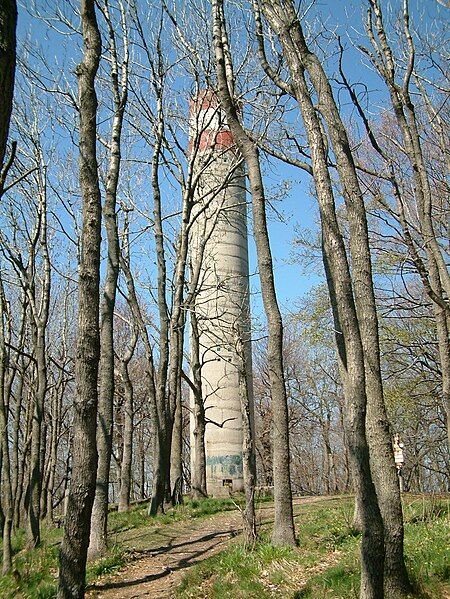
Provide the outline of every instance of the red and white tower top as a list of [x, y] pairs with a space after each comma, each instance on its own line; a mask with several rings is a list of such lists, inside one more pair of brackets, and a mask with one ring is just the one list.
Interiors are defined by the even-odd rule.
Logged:
[[195, 144], [201, 153], [211, 149], [223, 151], [234, 146], [234, 141], [232, 135], [216, 94], [213, 90], [207, 89], [199, 93], [190, 103], [189, 136], [189, 152], [191, 152]]

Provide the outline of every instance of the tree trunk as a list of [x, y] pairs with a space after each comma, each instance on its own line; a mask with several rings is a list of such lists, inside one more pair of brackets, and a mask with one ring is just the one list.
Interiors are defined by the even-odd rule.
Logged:
[[3, 291], [3, 283], [0, 279], [0, 432], [1, 454], [1, 467], [0, 471], [2, 487], [1, 491], [3, 518], [3, 555], [2, 574], [5, 575], [10, 572], [12, 565], [11, 535], [13, 520], [13, 499], [11, 481], [10, 454], [7, 421], [7, 412], [5, 408], [6, 401], [5, 392], [5, 378], [7, 367], [7, 355], [4, 332], [4, 309], [5, 299]]
[[153, 476], [151, 501], [149, 509], [149, 515], [155, 515], [160, 512], [164, 513], [164, 505], [167, 498], [167, 484], [170, 473], [171, 430], [168, 434], [167, 422], [163, 426], [159, 425], [154, 433]]
[[41, 444], [43, 411], [47, 384], [45, 338], [45, 327], [39, 326], [36, 332], [36, 337], [35, 354], [37, 366], [37, 388], [34, 400], [34, 405], [31, 436], [30, 475], [30, 479], [27, 494], [28, 500], [27, 545], [30, 549], [40, 544], [40, 508], [42, 483], [41, 460]]
[[310, 147], [313, 173], [321, 216], [323, 257], [335, 326], [339, 365], [343, 386], [345, 403], [344, 422], [357, 500], [362, 508], [361, 581], [361, 598], [375, 598], [383, 597], [383, 576], [384, 550], [383, 525], [370, 470], [369, 453], [365, 431], [366, 399], [364, 356], [346, 251], [337, 220], [331, 181], [327, 165], [327, 157], [322, 130], [306, 81], [305, 68], [299, 53], [301, 30], [295, 11], [291, 5], [281, 7], [278, 2], [263, 3], [264, 11], [269, 24], [279, 37], [292, 79], [292, 88], [300, 107]]
[[124, 113], [127, 99], [127, 53], [123, 62], [122, 80], [119, 84], [118, 59], [114, 29], [109, 14], [108, 7], [105, 3], [105, 16], [109, 32], [111, 71], [111, 80], [114, 102], [114, 114], [111, 131], [109, 165], [106, 186], [106, 195], [103, 210], [104, 223], [107, 235], [108, 249], [107, 266], [101, 306], [100, 323], [100, 345], [101, 349], [97, 441], [98, 459], [96, 491], [92, 514], [90, 541], [88, 553], [90, 560], [106, 552], [107, 545], [108, 496], [112, 446], [114, 386], [114, 314], [119, 267], [120, 251], [116, 212], [117, 194], [120, 173], [121, 153], [121, 139]]
[[266, 219], [264, 188], [257, 149], [245, 132], [241, 124], [229, 90], [225, 64], [224, 47], [225, 25], [223, 18], [222, 0], [213, 0], [214, 27], [213, 31], [218, 87], [217, 92], [234, 140], [246, 162], [252, 197], [253, 225], [264, 308], [268, 325], [268, 358], [272, 408], [274, 416], [272, 424], [273, 438], [273, 460], [275, 515], [272, 542], [276, 545], [295, 545], [295, 534], [293, 518], [290, 466], [288, 415], [287, 398], [284, 377], [283, 354], [283, 326], [274, 283], [273, 264]]
[[49, 314], [51, 283], [51, 269], [47, 236], [47, 210], [46, 179], [40, 146], [38, 144], [37, 155], [40, 163], [39, 178], [39, 203], [38, 210], [40, 222], [40, 234], [30, 243], [30, 254], [34, 257], [30, 265], [34, 270], [36, 258], [35, 245], [39, 239], [42, 252], [42, 265], [43, 271], [41, 296], [38, 302], [34, 281], [29, 279], [35, 274], [26, 273], [27, 280], [24, 284], [24, 290], [28, 295], [33, 320], [32, 325], [32, 333], [37, 374], [37, 387], [35, 392], [31, 436], [30, 469], [29, 487], [27, 492], [28, 500], [27, 544], [29, 548], [35, 547], [40, 544], [41, 497], [43, 478], [43, 458], [42, 453], [45, 447], [42, 442], [44, 409], [48, 383], [47, 378], [47, 359], [46, 332]]
[[447, 417], [447, 427], [448, 441], [450, 446], [450, 348], [448, 319], [450, 314], [450, 275], [434, 229], [433, 220], [433, 197], [419, 130], [415, 106], [410, 93], [411, 76], [415, 69], [415, 54], [414, 41], [410, 31], [408, 1], [404, 2], [402, 15], [405, 44], [408, 50], [407, 61], [408, 67], [400, 85], [397, 81], [397, 66], [385, 30], [382, 10], [378, 0], [369, 0], [368, 34], [377, 56], [369, 55], [380, 76], [385, 82], [389, 93], [394, 114], [402, 135], [404, 152], [412, 168], [412, 179], [422, 241], [428, 261], [428, 272], [415, 249], [405, 217], [401, 198], [398, 198], [400, 219], [408, 246], [412, 254], [413, 260], [424, 285], [424, 289], [434, 304], [443, 387], [443, 399]]
[[[16, 37], [17, 11], [16, 0], [3, 0], [0, 6], [0, 174], [3, 168], [9, 131], [10, 119], [12, 110], [16, 61]], [[2, 189], [2, 185], [0, 185], [0, 196]]]
[[[238, 370], [239, 390], [242, 417], [243, 437], [243, 469], [244, 489], [246, 502], [243, 515], [244, 523], [244, 537], [246, 545], [253, 546], [257, 540], [255, 503], [256, 469], [255, 437], [253, 404], [251, 376], [251, 350], [250, 325], [246, 332], [236, 323], [235, 337]], [[249, 309], [248, 305], [242, 309], [246, 310], [245, 321], [249, 326], [250, 322]]]
[[[21, 462], [19, 448], [19, 443], [21, 416], [23, 402], [24, 384], [24, 370], [22, 366], [20, 370], [20, 375], [15, 394], [16, 396], [16, 401], [14, 419], [12, 429], [11, 456], [12, 488], [12, 496], [17, 500], [18, 496], [20, 496], [19, 488], [19, 484], [21, 480]], [[20, 510], [18, 508], [21, 503], [13, 500], [14, 508], [14, 527], [18, 529], [19, 525], [18, 519]]]
[[173, 506], [183, 503], [183, 475], [182, 460], [183, 438], [183, 418], [182, 407], [181, 384], [181, 378], [180, 376], [176, 400], [176, 406], [173, 429], [172, 435], [170, 475], [171, 485], [171, 501]]
[[95, 79], [101, 55], [101, 40], [96, 17], [94, 0], [81, 0], [81, 13], [84, 47], [84, 57], [77, 69], [79, 86], [80, 142], [79, 176], [83, 203], [83, 215], [81, 257], [79, 269], [78, 314], [78, 325], [75, 368], [76, 391], [72, 449], [72, 471], [65, 523], [64, 536], [60, 550], [59, 559], [60, 568], [59, 573], [58, 599], [82, 599], [84, 595], [86, 564], [92, 506], [94, 500], [97, 463], [96, 434], [98, 365], [100, 356], [99, 321], [99, 286], [101, 226], [101, 198], [99, 186], [96, 150], [96, 131], [97, 99], [95, 89]]
[[370, 462], [385, 530], [385, 590], [388, 597], [405, 597], [412, 591], [404, 561], [403, 538], [403, 517], [398, 479], [393, 456], [391, 437], [384, 399], [381, 375], [378, 322], [372, 274], [371, 258], [365, 207], [346, 130], [333, 97], [331, 86], [321, 64], [315, 55], [308, 51], [299, 25], [297, 44], [319, 99], [319, 109], [326, 121], [336, 159], [338, 172], [343, 191], [350, 231], [350, 248], [354, 295], [361, 338], [363, 347], [367, 404], [367, 429], [370, 452]]
[[139, 490], [139, 494], [138, 496], [140, 500], [144, 500], [146, 498], [145, 485], [146, 481], [145, 460], [144, 438], [143, 427], [142, 423], [138, 430], [138, 441], [137, 454], [139, 470], [138, 486]]
[[133, 393], [133, 385], [131, 381], [128, 369], [128, 364], [131, 359], [137, 339], [135, 335], [131, 348], [126, 355], [120, 362], [120, 366], [123, 388], [124, 386], [124, 418], [123, 441], [123, 450], [120, 471], [120, 484], [118, 508], [118, 512], [128, 511], [130, 504], [130, 500], [132, 477], [133, 435], [134, 408]]
[[206, 474], [205, 429], [206, 431], [205, 409], [202, 391], [202, 385], [199, 342], [199, 332], [197, 318], [194, 309], [190, 316], [191, 332], [190, 345], [191, 355], [190, 359], [191, 363], [190, 366], [192, 381], [192, 392], [194, 396], [194, 404], [192, 416], [192, 422], [194, 442], [194, 447], [190, 449], [193, 454], [193, 459], [191, 462], [191, 487], [192, 497], [198, 499], [203, 497], [207, 497]]
[[53, 499], [56, 476], [57, 457], [60, 420], [60, 391], [58, 386], [56, 386], [53, 393], [52, 410], [51, 437], [50, 442], [49, 475], [47, 490], [46, 504], [47, 508], [46, 519], [48, 524], [52, 526], [54, 522], [53, 507]]

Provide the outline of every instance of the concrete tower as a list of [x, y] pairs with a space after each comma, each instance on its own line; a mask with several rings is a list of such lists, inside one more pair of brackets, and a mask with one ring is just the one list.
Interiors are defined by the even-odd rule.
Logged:
[[[194, 269], [200, 268], [199, 286], [194, 309], [198, 320], [202, 387], [207, 423], [205, 437], [207, 492], [212, 495], [218, 496], [243, 489], [242, 458], [243, 433], [239, 389], [239, 369], [245, 363], [247, 387], [252, 398], [247, 221], [246, 196], [243, 166], [215, 94], [209, 90], [201, 93], [191, 104], [191, 152], [196, 152], [194, 172], [201, 175], [196, 193], [194, 213], [196, 220], [192, 230], [191, 247], [191, 261]], [[242, 355], [245, 351], [245, 362]]]

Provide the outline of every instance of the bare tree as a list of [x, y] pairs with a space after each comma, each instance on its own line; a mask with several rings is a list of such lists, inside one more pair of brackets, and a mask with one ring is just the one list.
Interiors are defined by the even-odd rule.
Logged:
[[[350, 256], [354, 275], [352, 284], [358, 325], [363, 350], [365, 391], [367, 398], [367, 425], [371, 454], [371, 462], [386, 534], [385, 590], [394, 596], [404, 596], [410, 592], [410, 586], [403, 558], [403, 527], [399, 488], [392, 453], [389, 426], [384, 403], [380, 363], [377, 316], [371, 269], [371, 259], [364, 202], [346, 129], [333, 96], [331, 85], [320, 61], [307, 45], [299, 19], [292, 3], [282, 9], [279, 2], [261, 2], [263, 12], [279, 38], [291, 77], [292, 87], [284, 86], [286, 91], [296, 96], [301, 108], [306, 129], [305, 111], [300, 101], [299, 74], [309, 77], [318, 100], [318, 109], [327, 127], [336, 160], [336, 165], [346, 206], [350, 235]], [[261, 26], [258, 13], [258, 6], [255, 2], [261, 58], [267, 74], [277, 82], [272, 68], [268, 65], [264, 50]], [[323, 177], [324, 170], [320, 173], [312, 165], [317, 188], [317, 177]], [[301, 86], [308, 93], [305, 79]], [[292, 23], [288, 33], [286, 29], [287, 22]]]
[[[306, 47], [298, 16], [292, 3], [282, 7], [279, 2], [263, 2], [262, 7], [265, 16], [280, 40], [291, 78], [291, 83], [284, 82], [270, 66], [266, 58], [259, 3], [253, 2], [261, 61], [266, 72], [285, 92], [294, 96], [298, 101], [307, 135], [311, 155], [312, 169], [321, 217], [323, 258], [334, 319], [341, 377], [346, 400], [345, 421], [357, 501], [364, 506], [363, 524], [361, 597], [378, 597], [383, 595], [383, 577], [379, 567], [384, 561], [383, 525], [370, 472], [369, 455], [365, 432], [365, 418], [367, 402], [364, 353], [346, 250], [338, 223], [330, 175], [328, 171], [327, 146], [322, 125], [315, 108], [307, 81], [308, 72], [314, 84], [314, 72], [322, 74], [321, 68], [312, 52]], [[320, 91], [329, 94], [329, 85], [326, 77], [321, 77]], [[324, 100], [321, 94], [319, 100], [322, 109]], [[309, 70], [312, 64], [313, 75]], [[378, 565], [374, 568], [375, 560]]]
[[132, 478], [133, 435], [134, 411], [134, 391], [129, 369], [129, 364], [136, 348], [137, 338], [137, 333], [133, 328], [132, 338], [124, 354], [119, 357], [119, 374], [123, 388], [124, 400], [123, 450], [120, 468], [120, 485], [118, 507], [118, 511], [125, 511], [129, 510]]
[[205, 405], [202, 390], [200, 346], [199, 340], [200, 336], [196, 312], [193, 310], [190, 316], [190, 325], [191, 329], [190, 344], [190, 378], [187, 379], [190, 387], [193, 398], [192, 419], [192, 433], [194, 445], [191, 449], [191, 457], [193, 452], [195, 460], [191, 460], [191, 488], [192, 496], [197, 499], [207, 496], [205, 438], [206, 422]]
[[103, 208], [103, 213], [108, 243], [107, 267], [101, 305], [100, 324], [100, 341], [101, 345], [97, 442], [98, 458], [96, 493], [92, 515], [89, 557], [94, 558], [105, 552], [107, 548], [108, 491], [112, 444], [114, 381], [114, 311], [119, 270], [119, 258], [120, 252], [117, 219], [117, 191], [119, 182], [121, 161], [121, 141], [124, 116], [128, 93], [128, 34], [126, 28], [124, 4], [119, 3], [120, 24], [123, 46], [123, 57], [119, 58], [116, 39], [115, 24], [111, 17], [108, 0], [101, 7], [107, 26], [110, 56], [110, 79], [113, 97], [113, 116], [109, 146], [109, 165], [107, 174], [105, 200]]
[[0, 278], [0, 431], [1, 453], [2, 497], [2, 506], [4, 522], [3, 525], [3, 559], [2, 570], [3, 576], [11, 571], [12, 563], [11, 536], [13, 521], [13, 509], [14, 505], [13, 500], [11, 480], [10, 453], [7, 422], [8, 411], [6, 401], [5, 388], [6, 374], [8, 362], [5, 338], [5, 311], [6, 299], [4, 293], [3, 283]]
[[273, 430], [275, 518], [272, 542], [279, 545], [294, 545], [295, 541], [289, 461], [288, 412], [283, 363], [283, 325], [275, 290], [272, 258], [267, 228], [264, 190], [257, 148], [243, 128], [239, 118], [232, 93], [233, 85], [233, 77], [223, 10], [223, 3], [219, 0], [214, 0], [213, 5], [213, 30], [218, 86], [218, 95], [234, 139], [246, 162], [252, 197], [254, 234], [257, 250], [259, 270], [264, 307], [267, 319], [269, 340], [268, 350], [270, 369], [271, 399], [274, 413]]
[[72, 451], [72, 471], [63, 541], [60, 549], [58, 599], [84, 598], [86, 560], [89, 541], [91, 511], [94, 499], [97, 462], [96, 437], [96, 425], [98, 394], [97, 388], [100, 353], [99, 324], [99, 300], [101, 213], [101, 197], [99, 185], [96, 144], [97, 100], [95, 88], [95, 81], [101, 54], [101, 39], [97, 22], [94, 0], [81, 0], [81, 18], [84, 46], [84, 58], [77, 68], [79, 87], [80, 140], [79, 179], [83, 202], [83, 219], [81, 257], [79, 272], [77, 352], [75, 367], [76, 391]]
[[[410, 217], [407, 199], [402, 191], [399, 174], [394, 162], [382, 148], [366, 118], [365, 122], [373, 148], [387, 166], [386, 178], [390, 182], [397, 205], [396, 217], [402, 227], [404, 239], [427, 294], [433, 303], [437, 333], [442, 376], [442, 386], [443, 404], [447, 413], [447, 421], [450, 422], [450, 348], [449, 325], [450, 305], [448, 299], [450, 295], [450, 278], [445, 258], [445, 248], [440, 244], [436, 230], [437, 224], [436, 214], [437, 200], [433, 199], [434, 194], [421, 133], [419, 111], [412, 87], [414, 81], [426, 109], [431, 112], [429, 119], [438, 139], [442, 139], [443, 127], [442, 118], [433, 106], [416, 62], [416, 50], [410, 23], [409, 2], [404, 0], [402, 12], [402, 29], [400, 36], [405, 46], [406, 68], [400, 67], [387, 37], [381, 4], [378, 0], [370, 0], [367, 18], [367, 33], [373, 50], [361, 46], [388, 89], [396, 123], [401, 134], [402, 150], [412, 169], [412, 183], [418, 219], [417, 227]], [[440, 151], [444, 154], [448, 151], [443, 147]], [[450, 436], [450, 426], [446, 427]]]
[[[5, 0], [0, 7], [0, 120], [0, 196], [3, 189], [8, 168], [8, 164], [4, 165], [13, 101], [14, 83], [16, 63], [16, 39], [17, 9], [16, 0]], [[13, 160], [13, 153], [11, 157]]]

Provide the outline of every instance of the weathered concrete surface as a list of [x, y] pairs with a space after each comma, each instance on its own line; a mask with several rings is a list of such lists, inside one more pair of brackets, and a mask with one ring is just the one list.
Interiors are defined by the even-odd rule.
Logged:
[[241, 336], [247, 363], [247, 386], [252, 397], [249, 298], [249, 279], [246, 196], [244, 171], [227, 125], [219, 111], [216, 96], [206, 91], [191, 108], [191, 139], [195, 130], [200, 133], [197, 145], [191, 141], [191, 151], [197, 151], [196, 172], [201, 174], [195, 197], [195, 223], [192, 229], [191, 258], [194, 269], [200, 264], [199, 290], [196, 298], [195, 307], [200, 333], [200, 359], [202, 366], [202, 388], [207, 420], [205, 439], [208, 493], [214, 495], [228, 495], [230, 489], [234, 491], [243, 489], [242, 466], [242, 445], [243, 439], [238, 370], [243, 362], [238, 350]]

